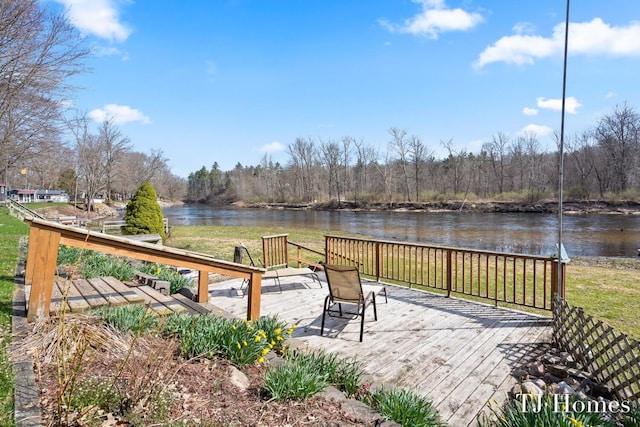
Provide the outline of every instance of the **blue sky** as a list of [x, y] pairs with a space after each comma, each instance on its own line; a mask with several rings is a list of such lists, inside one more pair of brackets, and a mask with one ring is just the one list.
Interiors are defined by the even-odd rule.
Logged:
[[[49, 0], [53, 6], [65, 8], [73, 24], [86, 36], [94, 53], [87, 64], [93, 71], [73, 78], [80, 88], [72, 102], [73, 108], [87, 113], [97, 122], [111, 116], [138, 151], [162, 150], [175, 174], [182, 176], [217, 162], [224, 171], [237, 165], [257, 165], [266, 154], [274, 161], [287, 162], [286, 147], [299, 136], [325, 142], [349, 136], [386, 151], [391, 126], [420, 137], [438, 158], [445, 154], [441, 141], [452, 140], [455, 148], [475, 152], [498, 131], [514, 138], [527, 131], [534, 132], [545, 148], [554, 149], [552, 133], [560, 130], [565, 0], [214, 0]], [[571, 2], [565, 132], [569, 135], [594, 126], [601, 117], [625, 102], [640, 111], [640, 2], [636, 0], [585, 0]]]

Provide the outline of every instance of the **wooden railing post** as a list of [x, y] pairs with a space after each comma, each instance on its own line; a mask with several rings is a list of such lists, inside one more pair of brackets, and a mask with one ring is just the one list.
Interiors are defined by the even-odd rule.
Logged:
[[446, 250], [447, 256], [446, 277], [446, 281], [447, 297], [451, 297], [452, 285], [452, 267], [453, 263], [452, 261], [453, 257], [452, 250], [448, 249]]
[[201, 303], [208, 302], [209, 296], [209, 276], [208, 271], [201, 269], [199, 270], [198, 287], [197, 302]]
[[260, 316], [261, 288], [262, 273], [256, 273], [251, 274], [248, 285], [248, 299], [247, 316], [247, 320], [254, 321], [258, 320]]
[[376, 242], [374, 248], [375, 246], [375, 264], [376, 272], [375, 270], [376, 281], [380, 281], [380, 273], [382, 270], [382, 258], [380, 253], [381, 249], [381, 247], [380, 249], [381, 244], [380, 242]]
[[[555, 294], [559, 296], [561, 300], [565, 301], [566, 277], [565, 272], [566, 270], [565, 263], [555, 258], [552, 263], [551, 280], [551, 290], [552, 310], [554, 302]], [[559, 293], [560, 283], [559, 277], [563, 278], [562, 279], [562, 288], [561, 293]], [[560, 277], [559, 274], [559, 270], [560, 272]]]
[[37, 232], [30, 232], [27, 258], [31, 265], [26, 267], [31, 281], [31, 290], [29, 298], [29, 304], [27, 316], [27, 321], [32, 322], [38, 319], [49, 315], [50, 306], [54, 283], [55, 271], [61, 235], [59, 233], [51, 231], [40, 230]]

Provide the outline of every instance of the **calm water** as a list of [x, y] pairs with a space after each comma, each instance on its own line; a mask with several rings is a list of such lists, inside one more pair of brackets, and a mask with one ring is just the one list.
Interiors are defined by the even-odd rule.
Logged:
[[[162, 209], [172, 225], [256, 226], [294, 228], [309, 228], [322, 230], [329, 234], [333, 231], [340, 231], [379, 239], [422, 243], [440, 246], [450, 246], [504, 252], [545, 255], [553, 253], [558, 237], [557, 214], [528, 214], [429, 212], [351, 212], [221, 208], [203, 205], [182, 205]], [[636, 257], [640, 248], [640, 215], [565, 215], [563, 219], [563, 241], [569, 257], [590, 256]]]

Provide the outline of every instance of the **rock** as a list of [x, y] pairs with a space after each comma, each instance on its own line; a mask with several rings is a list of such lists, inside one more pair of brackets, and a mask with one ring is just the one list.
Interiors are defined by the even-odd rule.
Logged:
[[536, 378], [531, 381], [541, 389], [544, 390], [546, 390], [547, 386], [547, 384], [544, 380], [540, 378]]
[[575, 390], [564, 381], [559, 382], [557, 385], [556, 393], [559, 394], [563, 394], [574, 395], [576, 394]]
[[517, 396], [523, 395], [522, 394], [523, 392], [521, 384], [515, 384], [511, 389], [509, 393], [509, 397], [513, 399], [518, 397]]
[[246, 375], [236, 368], [232, 366], [228, 366], [227, 371], [229, 379], [236, 387], [243, 391], [248, 389], [250, 385], [250, 380]]
[[561, 381], [561, 379], [555, 376], [548, 372], [543, 376], [543, 379], [547, 385], [548, 384], [557, 383]]
[[529, 375], [527, 370], [523, 369], [516, 369], [512, 371], [512, 375], [517, 379], [520, 381], [523, 381], [528, 379]]
[[529, 366], [528, 370], [528, 374], [531, 376], [538, 377], [542, 377], [543, 376], [545, 372], [545, 368], [544, 364], [540, 361], [536, 361]]
[[523, 393], [532, 395], [537, 396], [543, 395], [544, 391], [533, 382], [531, 381], [526, 381], [521, 384], [522, 390]]
[[566, 378], [569, 376], [568, 369], [567, 367], [560, 365], [550, 365], [546, 367], [547, 372], [554, 376], [559, 378], [562, 379]]
[[331, 400], [342, 401], [346, 400], [346, 397], [343, 392], [339, 390], [335, 387], [330, 385], [326, 387], [323, 391], [317, 394], [320, 397], [327, 398], [325, 399]]

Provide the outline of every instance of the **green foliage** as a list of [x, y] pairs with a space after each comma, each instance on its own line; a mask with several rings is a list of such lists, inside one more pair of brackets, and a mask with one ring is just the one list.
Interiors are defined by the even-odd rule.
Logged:
[[363, 371], [359, 362], [338, 358], [336, 354], [331, 354], [320, 351], [306, 352], [295, 352], [287, 356], [285, 363], [267, 371], [264, 376], [265, 383], [264, 388], [273, 400], [301, 400], [312, 396], [325, 388], [328, 383], [344, 391], [350, 396], [355, 395], [360, 386], [360, 381], [363, 375]]
[[[492, 417], [485, 417], [478, 420], [478, 427], [574, 427], [578, 426], [603, 427], [616, 427], [616, 422], [610, 419], [606, 419], [601, 412], [575, 411], [571, 407], [567, 408], [564, 404], [556, 405], [553, 395], [546, 394], [542, 397], [539, 410], [534, 396], [529, 395], [525, 396], [526, 407], [522, 405], [522, 400], [509, 400], [501, 407], [489, 406], [493, 415]], [[575, 398], [571, 397], [569, 402], [576, 402]], [[565, 399], [560, 395], [562, 403]]]
[[60, 246], [57, 261], [57, 265], [70, 265], [76, 270], [80, 272], [83, 277], [87, 279], [96, 277], [111, 276], [123, 281], [129, 280], [134, 276], [135, 270], [128, 259], [105, 254], [99, 252], [71, 247], [66, 246]]
[[131, 332], [135, 333], [152, 331], [157, 328], [158, 321], [157, 317], [153, 314], [147, 306], [139, 304], [121, 306], [103, 306], [91, 312], [96, 315], [114, 327], [122, 332]]
[[127, 205], [124, 218], [126, 225], [122, 227], [123, 233], [131, 235], [140, 234], [149, 234], [158, 233], [164, 240], [165, 236], [162, 210], [157, 201], [157, 195], [151, 183], [145, 182], [137, 191]]
[[382, 388], [371, 394], [369, 404], [384, 416], [404, 426], [422, 427], [441, 426], [446, 425], [438, 419], [439, 417], [431, 402], [410, 390]]
[[[110, 380], [101, 381], [94, 379], [87, 379], [81, 378], [78, 382], [70, 399], [71, 409], [76, 409], [80, 410], [91, 407], [97, 407], [106, 412], [117, 412], [120, 408], [121, 397], [118, 395], [117, 390], [113, 388]], [[89, 421], [93, 421], [97, 422], [101, 417], [96, 413], [95, 420], [90, 417]]]
[[313, 368], [306, 364], [301, 364], [290, 361], [266, 371], [263, 377], [264, 381], [264, 389], [272, 399], [277, 401], [292, 400], [303, 400], [311, 397], [325, 389], [328, 383], [326, 377]]
[[82, 259], [80, 271], [85, 279], [97, 277], [111, 276], [123, 281], [129, 280], [134, 276], [135, 270], [131, 264], [126, 260], [122, 258], [91, 251], [86, 258]]
[[174, 313], [167, 318], [164, 327], [164, 332], [169, 335], [175, 335], [179, 340], [182, 355], [187, 358], [202, 356], [212, 358], [218, 356], [228, 359], [231, 363], [239, 367], [257, 362], [262, 363], [265, 356], [284, 340], [282, 332], [286, 325], [282, 322], [272, 319], [263, 321], [262, 325], [268, 329], [260, 329], [255, 323], [234, 319], [230, 319], [209, 315], [193, 316], [186, 314]]
[[155, 263], [148, 263], [141, 266], [139, 270], [144, 273], [151, 275], [159, 279], [171, 282], [170, 283], [170, 294], [176, 293], [184, 287], [188, 287], [190, 280], [175, 270], [169, 267]]

